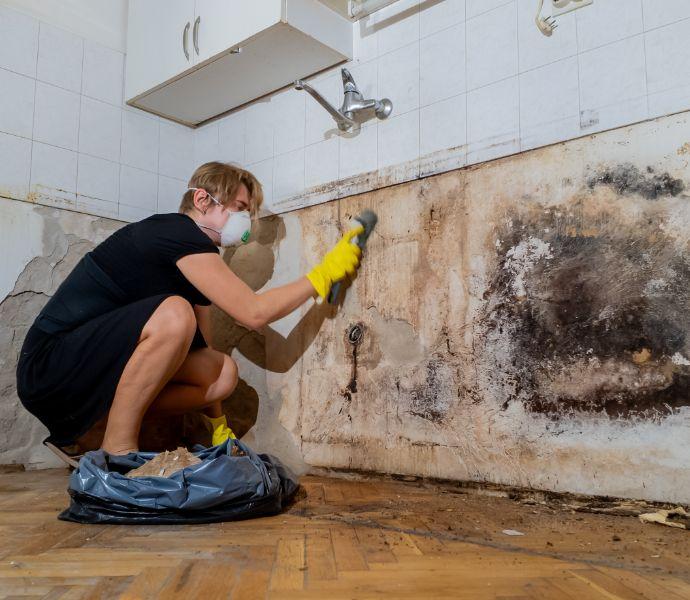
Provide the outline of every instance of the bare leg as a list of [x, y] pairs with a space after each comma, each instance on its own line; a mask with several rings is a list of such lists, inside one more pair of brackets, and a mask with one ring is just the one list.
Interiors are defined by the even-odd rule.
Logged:
[[190, 411], [201, 410], [209, 417], [222, 416], [221, 402], [232, 394], [237, 384], [238, 378], [237, 365], [231, 357], [215, 350], [206, 348], [191, 352], [184, 361], [182, 365], [169, 382], [151, 404], [147, 414], [165, 415], [182, 414]]
[[152, 401], [156, 398], [170, 378], [176, 373], [187, 356], [192, 339], [196, 329], [196, 319], [191, 305], [181, 297], [174, 296], [168, 298], [158, 307], [144, 327], [140, 336], [138, 345], [127, 364], [120, 379], [108, 416], [108, 420], [102, 446], [105, 451], [114, 454], [124, 454], [138, 449], [138, 437], [142, 419]]

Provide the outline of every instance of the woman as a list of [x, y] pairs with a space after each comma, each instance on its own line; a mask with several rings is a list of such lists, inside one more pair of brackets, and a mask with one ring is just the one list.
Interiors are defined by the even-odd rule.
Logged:
[[229, 164], [214, 162], [202, 165], [193, 174], [178, 213], [156, 215], [121, 228], [82, 259], [40, 313], [26, 336], [17, 367], [17, 390], [23, 405], [48, 427], [52, 444], [64, 446], [80, 442], [99, 421], [107, 418], [101, 448], [112, 455], [137, 451], [141, 422], [146, 414], [177, 414], [201, 409], [213, 432], [212, 441], [215, 445], [233, 436], [221, 409], [221, 402], [231, 394], [238, 382], [237, 365], [230, 357], [209, 347], [211, 302], [247, 328], [256, 329], [285, 316], [316, 295], [326, 297], [333, 283], [355, 273], [361, 250], [349, 241], [363, 229], [351, 229], [306, 277], [262, 293], [255, 293], [224, 264], [217, 247], [247, 242], [252, 216], [256, 215], [263, 199], [261, 184], [250, 172]]

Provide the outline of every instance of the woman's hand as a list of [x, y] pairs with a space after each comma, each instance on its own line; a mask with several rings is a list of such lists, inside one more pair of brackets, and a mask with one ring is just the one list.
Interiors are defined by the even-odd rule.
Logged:
[[347, 232], [331, 251], [325, 255], [323, 261], [306, 275], [318, 294], [323, 298], [327, 296], [331, 288], [332, 284], [354, 274], [358, 266], [361, 255], [361, 249], [351, 241], [354, 237], [364, 232], [364, 226], [359, 226]]

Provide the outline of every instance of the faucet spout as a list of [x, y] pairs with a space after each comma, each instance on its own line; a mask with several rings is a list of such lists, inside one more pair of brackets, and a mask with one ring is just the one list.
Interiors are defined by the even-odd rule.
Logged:
[[340, 109], [336, 109], [318, 92], [303, 80], [294, 81], [294, 88], [298, 90], [305, 90], [332, 116], [340, 130], [346, 132], [352, 129], [357, 130], [363, 122], [373, 117], [380, 119], [385, 119], [391, 114], [393, 107], [392, 103], [387, 97], [380, 100], [372, 99], [364, 99], [351, 74], [347, 69], [343, 68], [341, 73], [344, 95], [343, 103]]
[[355, 121], [346, 116], [330, 104], [322, 95], [303, 80], [297, 80], [294, 84], [294, 89], [307, 91], [333, 118], [336, 122], [339, 129], [343, 131], [347, 131], [357, 125]]

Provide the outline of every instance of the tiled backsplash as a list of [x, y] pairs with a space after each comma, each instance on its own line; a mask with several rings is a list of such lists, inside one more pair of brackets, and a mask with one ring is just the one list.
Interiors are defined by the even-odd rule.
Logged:
[[[388, 121], [368, 122], [357, 135], [339, 133], [326, 111], [304, 92], [284, 91], [196, 131], [196, 162], [214, 157], [237, 160], [263, 178], [269, 208], [278, 212], [499, 157], [677, 112], [690, 109], [690, 2], [686, 0], [595, 0], [593, 5], [558, 18], [559, 27], [551, 38], [544, 37], [535, 26], [537, 0], [402, 0], [355, 24], [355, 57], [349, 67], [365, 97], [391, 97], [395, 109]], [[343, 101], [338, 67], [310, 81], [336, 107]]]
[[[268, 209], [278, 212], [494, 158], [684, 110], [690, 109], [690, 4], [689, 0], [595, 0], [594, 5], [559, 18], [559, 27], [551, 38], [543, 37], [534, 24], [537, 0], [402, 0], [355, 24], [355, 57], [348, 66], [366, 98], [391, 97], [395, 109], [389, 120], [368, 122], [357, 134], [339, 132], [327, 112], [304, 92], [286, 89], [194, 131], [130, 108], [122, 104], [123, 55], [6, 9], [0, 9], [0, 32], [7, 47], [0, 60], [0, 127], [0, 194], [24, 199], [31, 191], [37, 201], [134, 221], [151, 212], [175, 210], [186, 181], [194, 166], [211, 159], [237, 162], [253, 171], [264, 185]], [[337, 107], [343, 102], [339, 67], [309, 81]]]
[[194, 131], [126, 106], [123, 102], [124, 54], [7, 8], [0, 7], [0, 39], [4, 40], [0, 58], [0, 195], [125, 220], [136, 220], [155, 212], [176, 211], [181, 194], [193, 167]]

